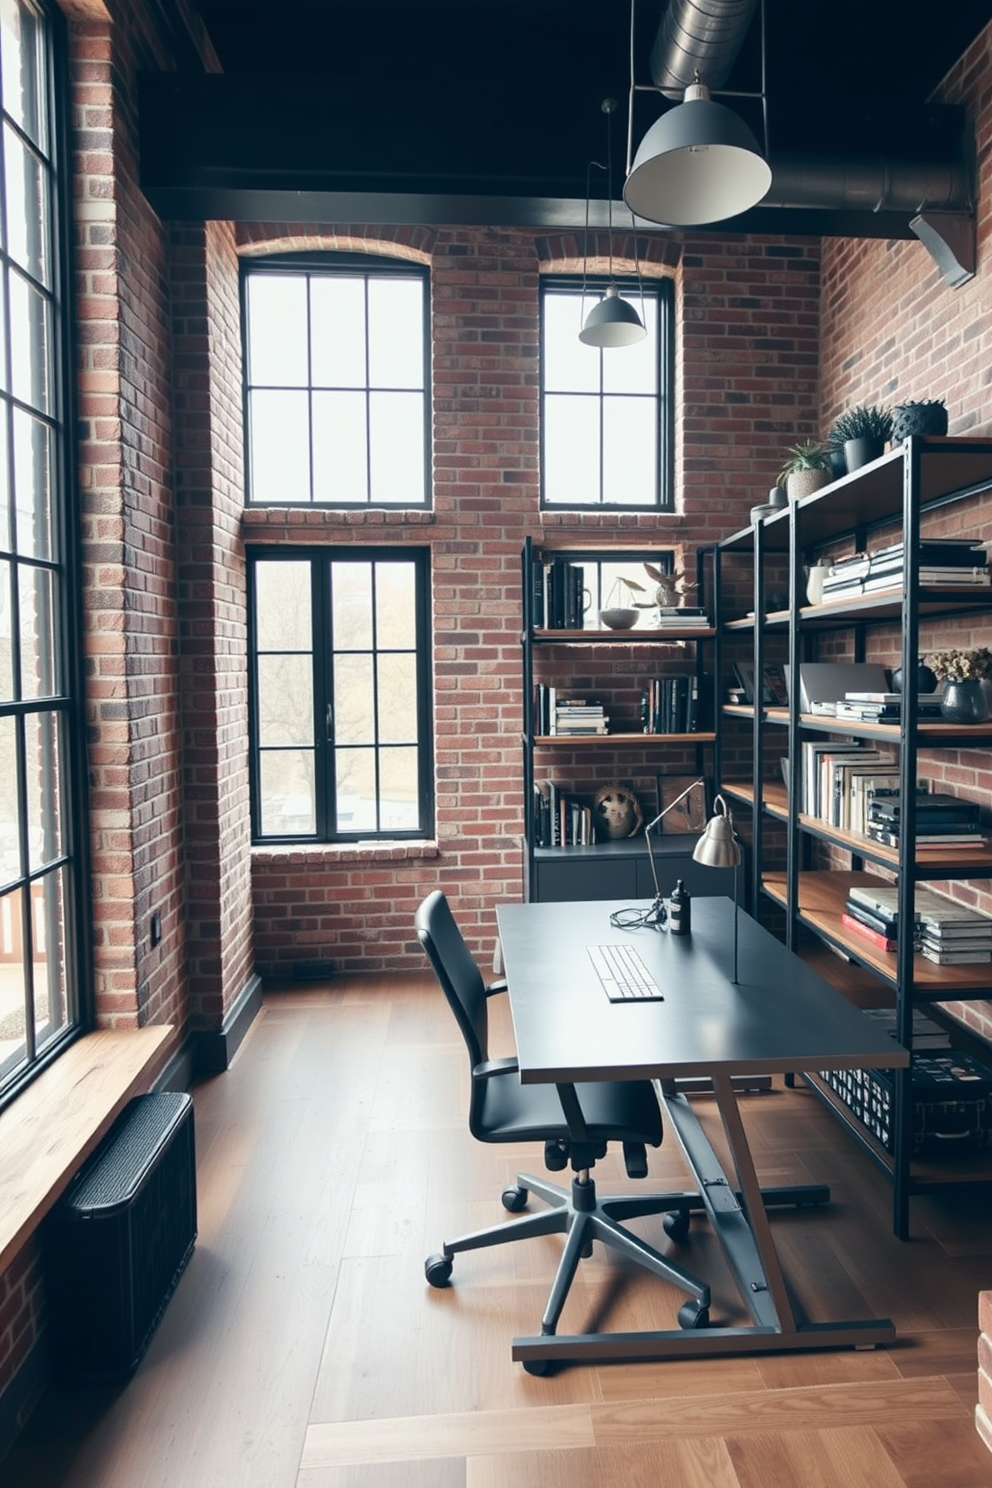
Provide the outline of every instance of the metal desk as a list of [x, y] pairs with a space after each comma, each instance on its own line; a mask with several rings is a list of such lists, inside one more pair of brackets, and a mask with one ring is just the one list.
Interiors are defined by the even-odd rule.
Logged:
[[[803, 1324], [796, 1319], [773, 1240], [765, 1205], [808, 1200], [809, 1191], [760, 1188], [737, 1103], [734, 1077], [828, 1069], [906, 1066], [910, 1056], [815, 972], [743, 912], [740, 919], [739, 984], [732, 984], [733, 902], [727, 898], [694, 900], [692, 936], [676, 937], [648, 928], [621, 931], [610, 926], [610, 912], [629, 906], [609, 901], [499, 905], [497, 916], [522, 1082], [563, 1084], [600, 1079], [652, 1079], [699, 1188], [686, 1197], [709, 1217], [753, 1322], [749, 1326], [514, 1338], [513, 1358], [523, 1361], [630, 1359], [872, 1346], [894, 1340], [894, 1327], [888, 1319]], [[610, 1003], [591, 964], [586, 945], [612, 943], [633, 946], [664, 994], [663, 1002]], [[733, 1164], [735, 1182], [724, 1170], [688, 1100], [675, 1083], [684, 1076], [710, 1080]], [[821, 1187], [816, 1198], [828, 1200], [830, 1191]]]

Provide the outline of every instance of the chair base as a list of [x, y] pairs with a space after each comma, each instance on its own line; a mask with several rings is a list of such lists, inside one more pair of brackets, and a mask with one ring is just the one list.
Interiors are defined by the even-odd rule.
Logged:
[[657, 1214], [678, 1215], [677, 1230], [690, 1209], [699, 1205], [699, 1194], [627, 1195], [598, 1197], [593, 1179], [574, 1176], [570, 1191], [532, 1175], [518, 1174], [517, 1188], [504, 1192], [504, 1207], [516, 1209], [531, 1194], [547, 1203], [547, 1209], [445, 1242], [440, 1253], [429, 1257], [425, 1265], [425, 1277], [433, 1287], [446, 1287], [451, 1277], [452, 1259], [457, 1253], [560, 1232], [567, 1237], [541, 1323], [541, 1334], [553, 1336], [580, 1259], [591, 1255], [593, 1241], [601, 1241], [687, 1293], [692, 1301], [681, 1308], [678, 1320], [683, 1327], [706, 1327], [711, 1290], [679, 1265], [624, 1228], [621, 1221]]

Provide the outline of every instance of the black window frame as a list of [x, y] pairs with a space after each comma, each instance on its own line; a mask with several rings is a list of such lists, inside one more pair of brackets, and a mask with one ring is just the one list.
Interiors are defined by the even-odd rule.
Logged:
[[[318, 510], [395, 510], [428, 511], [432, 509], [432, 454], [431, 301], [429, 268], [418, 263], [371, 254], [324, 252], [241, 258], [239, 275], [242, 354], [242, 408], [245, 461], [245, 505], [253, 509], [282, 509], [288, 507]], [[247, 287], [251, 277], [269, 274], [287, 275], [349, 277], [361, 274], [371, 278], [405, 278], [421, 280], [423, 295], [423, 360], [424, 438], [423, 502], [411, 503], [407, 501], [317, 501], [312, 499], [313, 481], [312, 420], [309, 468], [311, 499], [290, 498], [285, 501], [255, 501], [252, 492], [252, 467], [249, 362]], [[367, 440], [366, 473], [368, 477], [371, 460], [370, 448]], [[310, 381], [306, 388], [312, 396], [315, 387]]]
[[[66, 18], [52, 0], [30, 0], [45, 29], [46, 67], [43, 83], [49, 124], [51, 285], [47, 293], [52, 309], [48, 369], [52, 378], [49, 410], [44, 419], [51, 433], [51, 558], [24, 558], [11, 551], [10, 561], [51, 574], [55, 684], [50, 693], [0, 702], [0, 716], [15, 718], [18, 733], [16, 786], [19, 803], [21, 872], [3, 885], [4, 895], [21, 890], [21, 927], [27, 991], [25, 1057], [0, 1078], [0, 1110], [4, 1108], [96, 1022], [92, 962], [90, 858], [87, 810], [88, 780], [86, 745], [82, 548], [74, 434], [76, 428], [72, 184], [70, 59]], [[59, 736], [58, 814], [62, 835], [61, 852], [32, 869], [27, 856], [27, 776], [23, 727], [32, 714], [40, 720], [50, 716]], [[59, 928], [64, 976], [65, 1020], [40, 1042], [37, 1037], [38, 1010], [32, 952], [36, 930], [31, 890], [57, 871], [62, 875]], [[19, 406], [41, 417], [40, 411], [20, 402], [12, 390], [0, 400], [0, 416], [9, 417], [7, 409]], [[52, 905], [46, 901], [45, 930], [47, 946], [52, 946]], [[10, 359], [10, 316], [3, 316], [8, 337], [0, 346], [0, 356]], [[12, 635], [16, 641], [18, 615], [12, 612]], [[7, 460], [13, 462], [13, 448], [8, 444]]]
[[[674, 512], [675, 345], [674, 340], [674, 287], [670, 277], [637, 278], [548, 274], [541, 277], [540, 296], [540, 505], [542, 510], [557, 512], [578, 512], [629, 511], [643, 513]], [[556, 293], [584, 293], [590, 298], [590, 309], [595, 296], [602, 297], [610, 283], [615, 283], [623, 293], [637, 301], [642, 295], [657, 302], [658, 326], [657, 406], [658, 416], [658, 463], [655, 482], [655, 499], [652, 504], [603, 502], [602, 454], [599, 482], [600, 500], [594, 503], [548, 502], [545, 490], [545, 397], [546, 299]], [[624, 348], [612, 348], [599, 352], [600, 358], [624, 356]], [[598, 395], [600, 411], [603, 405], [602, 387]]]
[[[318, 546], [250, 545], [247, 553], [249, 715], [249, 762], [252, 845], [262, 847], [285, 845], [331, 846], [351, 843], [415, 841], [433, 839], [435, 824], [433, 712], [433, 677], [430, 618], [431, 594], [431, 553], [428, 547], [414, 546], [356, 545], [351, 543]], [[417, 702], [418, 790], [420, 824], [410, 830], [380, 829], [332, 830], [336, 812], [335, 742], [328, 738], [327, 719], [334, 692], [333, 649], [331, 622], [330, 564], [337, 563], [391, 562], [412, 563], [415, 575], [416, 652], [419, 668]], [[260, 763], [262, 751], [259, 739], [255, 570], [258, 564], [271, 561], [309, 563], [311, 570], [311, 602], [313, 713], [315, 764], [315, 829], [313, 833], [262, 834], [261, 827]]]

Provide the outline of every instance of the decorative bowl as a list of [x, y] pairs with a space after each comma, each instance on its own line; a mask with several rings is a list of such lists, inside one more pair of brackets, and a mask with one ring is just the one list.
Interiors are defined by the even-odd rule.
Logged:
[[639, 611], [633, 608], [614, 607], [600, 610], [599, 617], [602, 624], [609, 628], [618, 630], [629, 629], [636, 625], [639, 615]]

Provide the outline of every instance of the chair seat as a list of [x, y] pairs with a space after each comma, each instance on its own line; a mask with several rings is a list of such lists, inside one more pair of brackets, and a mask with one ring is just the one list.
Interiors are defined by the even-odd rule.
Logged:
[[[567, 1140], [569, 1135], [557, 1091], [553, 1085], [523, 1085], [515, 1069], [488, 1078], [471, 1127], [476, 1139], [489, 1142]], [[662, 1140], [662, 1122], [659, 1106], [652, 1087], [647, 1081], [581, 1083], [574, 1086], [587, 1127], [589, 1141], [596, 1143], [624, 1141], [658, 1147]]]

